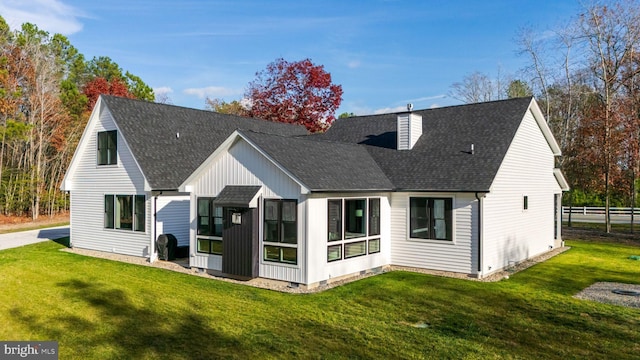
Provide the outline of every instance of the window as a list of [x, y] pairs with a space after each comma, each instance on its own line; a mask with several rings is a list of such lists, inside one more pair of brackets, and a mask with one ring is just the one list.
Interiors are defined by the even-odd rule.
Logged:
[[445, 240], [452, 240], [452, 198], [425, 198], [417, 197], [415, 198], [410, 198], [410, 238]]
[[264, 224], [263, 228], [264, 240], [264, 252], [263, 256], [264, 260], [268, 261], [292, 264], [297, 264], [297, 201], [284, 199], [265, 199], [264, 204]]
[[328, 208], [328, 234], [327, 261], [330, 262], [380, 252], [380, 198], [361, 198], [359, 199], [329, 199], [327, 204]]
[[113, 229], [114, 227], [114, 195], [105, 195], [104, 200], [104, 209], [105, 207], [104, 220], [105, 228], [108, 228]]
[[98, 148], [98, 165], [113, 165], [117, 164], [117, 130], [110, 131], [98, 132], [97, 136]]
[[342, 204], [342, 200], [328, 200], [328, 240], [331, 241], [342, 240]]
[[118, 229], [133, 230], [133, 197], [130, 195], [116, 195], [116, 213], [115, 220], [116, 224], [115, 228]]
[[129, 230], [141, 232], [145, 232], [146, 224], [146, 199], [144, 195], [104, 195], [104, 227], [110, 229]]
[[358, 238], [366, 236], [366, 219], [365, 215], [366, 211], [366, 199], [349, 199], [345, 201], [345, 239], [349, 239]]
[[369, 200], [369, 235], [380, 235], [380, 198], [373, 198]]
[[214, 206], [213, 201], [215, 198], [205, 198], [197, 198], [197, 252], [201, 253], [217, 255], [222, 255], [223, 244], [222, 240], [223, 224], [223, 207]]
[[528, 210], [528, 196], [524, 195], [526, 196], [523, 196], [523, 210]]

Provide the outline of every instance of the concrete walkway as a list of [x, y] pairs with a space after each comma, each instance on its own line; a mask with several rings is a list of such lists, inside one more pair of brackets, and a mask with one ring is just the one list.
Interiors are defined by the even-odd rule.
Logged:
[[33, 230], [3, 234], [0, 234], [0, 250], [8, 249], [50, 240], [69, 236], [70, 232], [69, 226], [62, 226], [60, 227], [56, 227]]

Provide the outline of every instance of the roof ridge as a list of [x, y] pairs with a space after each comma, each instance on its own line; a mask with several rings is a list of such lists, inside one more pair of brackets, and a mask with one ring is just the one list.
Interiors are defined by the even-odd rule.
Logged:
[[523, 101], [527, 99], [529, 103], [534, 96], [527, 96], [523, 97], [519, 97], [513, 98], [492, 100], [488, 101], [484, 101], [469, 103], [457, 104], [437, 107], [433, 108], [419, 109], [414, 109], [411, 111], [399, 111], [383, 113], [375, 114], [368, 114], [351, 116], [344, 118], [340, 119], [336, 119], [336, 121], [341, 120], [346, 120], [356, 118], [364, 118], [379, 117], [391, 115], [396, 115], [406, 113], [410, 113], [423, 112], [435, 110], [453, 108], [458, 108], [477, 105], [486, 105], [495, 103], [500, 102], [519, 101]]

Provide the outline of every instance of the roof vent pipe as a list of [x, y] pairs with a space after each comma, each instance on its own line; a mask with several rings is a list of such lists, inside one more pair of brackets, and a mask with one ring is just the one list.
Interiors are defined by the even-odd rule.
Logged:
[[413, 105], [412, 103], [408, 103], [407, 105], [407, 109], [410, 113], [413, 109]]
[[474, 144], [472, 143], [471, 145], [470, 154], [473, 155], [475, 153]]

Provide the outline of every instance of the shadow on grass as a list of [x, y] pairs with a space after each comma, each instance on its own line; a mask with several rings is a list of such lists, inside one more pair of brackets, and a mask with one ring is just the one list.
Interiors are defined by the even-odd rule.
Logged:
[[[231, 354], [244, 358], [248, 350], [238, 338], [223, 334], [211, 326], [206, 319], [199, 314], [197, 308], [165, 309], [154, 306], [142, 306], [134, 301], [122, 290], [115, 288], [105, 288], [104, 284], [75, 280], [58, 283], [68, 302], [76, 307], [82, 303], [83, 311], [63, 312], [53, 318], [42, 318], [36, 313], [26, 313], [20, 310], [12, 311], [15, 319], [52, 339], [60, 341], [62, 355], [65, 346], [74, 347], [73, 354], [94, 358], [98, 357], [131, 359], [150, 358], [177, 358], [200, 359], [216, 358], [216, 353]], [[275, 354], [265, 353], [267, 357]], [[83, 350], [75, 349], [81, 346]]]
[[54, 239], [51, 240], [59, 244], [68, 248], [71, 246], [70, 243], [70, 237], [68, 236], [60, 238]]

